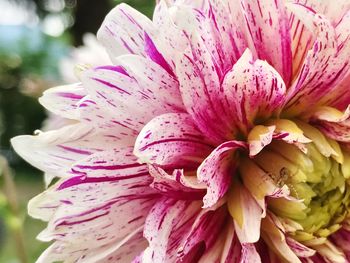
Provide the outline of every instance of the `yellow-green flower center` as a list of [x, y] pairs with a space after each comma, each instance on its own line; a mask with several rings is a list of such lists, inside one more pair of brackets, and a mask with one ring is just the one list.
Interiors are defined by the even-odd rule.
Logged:
[[306, 149], [303, 153], [297, 146], [281, 141], [274, 141], [253, 159], [254, 163], [264, 170], [279, 188], [285, 185], [289, 188], [291, 196], [299, 201], [282, 198], [268, 198], [267, 204], [269, 210], [279, 217], [290, 219], [303, 227], [292, 233], [293, 238], [304, 243], [317, 238], [325, 238], [336, 231], [340, 228], [340, 224], [347, 216], [350, 204], [350, 188], [347, 180], [350, 176], [350, 154], [340, 148], [339, 144], [335, 141], [327, 138], [317, 129], [303, 122], [296, 121], [297, 125], [312, 142], [305, 144]]

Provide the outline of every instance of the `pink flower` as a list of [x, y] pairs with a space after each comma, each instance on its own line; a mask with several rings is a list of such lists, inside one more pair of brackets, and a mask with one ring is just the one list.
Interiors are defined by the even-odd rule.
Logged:
[[280, 0], [271, 1], [227, 0], [159, 1], [152, 21], [126, 5], [119, 5], [106, 18], [98, 34], [114, 65], [96, 67], [81, 74], [81, 83], [58, 88], [44, 94], [40, 101], [46, 108], [62, 117], [76, 120], [76, 124], [33, 136], [22, 136], [12, 139], [13, 146], [24, 159], [45, 172], [47, 180], [57, 177], [58, 181], [29, 203], [29, 212], [33, 217], [48, 221], [48, 227], [38, 236], [41, 241], [54, 241], [37, 262], [221, 262], [348, 262], [350, 258], [348, 243], [350, 239], [350, 154], [349, 150], [350, 134], [350, 96], [348, 91], [350, 46], [350, 1], [314, 1], [290, 3]]

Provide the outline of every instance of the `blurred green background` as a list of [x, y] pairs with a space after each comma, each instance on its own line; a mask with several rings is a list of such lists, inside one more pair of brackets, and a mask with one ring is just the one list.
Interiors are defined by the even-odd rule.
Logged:
[[66, 83], [68, 78], [60, 66], [63, 60], [71, 55], [74, 48], [83, 45], [83, 36], [88, 32], [96, 33], [106, 14], [117, 4], [124, 2], [134, 7], [150, 17], [153, 9], [155, 0], [128, 0], [122, 1], [110, 0], [0, 0], [0, 8], [2, 12], [0, 18], [0, 174], [0, 263], [15, 263], [34, 262], [47, 245], [36, 240], [37, 234], [45, 227], [45, 223], [32, 219], [26, 215], [26, 208], [28, 200], [44, 189], [43, 177], [41, 172], [31, 167], [19, 158], [12, 150], [9, 141], [14, 136], [24, 134], [32, 134], [37, 129], [43, 127], [47, 114], [39, 104], [37, 99], [46, 88]]

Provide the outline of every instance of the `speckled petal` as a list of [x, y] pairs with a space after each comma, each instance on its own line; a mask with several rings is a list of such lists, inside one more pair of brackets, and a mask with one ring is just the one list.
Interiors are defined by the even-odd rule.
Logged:
[[143, 162], [176, 168], [196, 167], [210, 152], [212, 148], [210, 144], [206, 142], [206, 138], [199, 132], [189, 115], [184, 113], [179, 114], [173, 113], [167, 113], [159, 116], [150, 121], [142, 130], [136, 140], [134, 153], [142, 163]]
[[197, 170], [197, 174], [199, 181], [204, 182], [207, 186], [207, 193], [203, 200], [204, 204], [204, 208], [210, 207], [216, 204], [225, 194], [231, 185], [232, 175], [234, 173], [236, 166], [235, 154], [237, 150], [246, 150], [247, 147], [245, 143], [237, 141], [230, 141], [224, 143], [219, 146], [205, 159]]

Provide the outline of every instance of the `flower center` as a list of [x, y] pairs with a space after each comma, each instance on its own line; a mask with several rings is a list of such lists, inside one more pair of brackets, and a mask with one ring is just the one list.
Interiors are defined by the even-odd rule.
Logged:
[[268, 197], [266, 201], [268, 210], [272, 212], [277, 216], [284, 219], [291, 220], [301, 226], [297, 230], [290, 233], [295, 240], [306, 243], [317, 238], [325, 238], [339, 229], [340, 225], [347, 215], [350, 207], [350, 189], [347, 179], [350, 178], [350, 154], [339, 146], [336, 141], [328, 139], [317, 129], [305, 123], [297, 121], [297, 125], [303, 130], [305, 136], [311, 139], [313, 142], [305, 144], [305, 150], [303, 151], [295, 145], [287, 143], [283, 141], [274, 141], [257, 155], [252, 159], [245, 157], [241, 159], [240, 176], [243, 182], [247, 181], [247, 177], [252, 166], [256, 169], [261, 169], [274, 184], [278, 187], [288, 187], [291, 198], [279, 197]]

